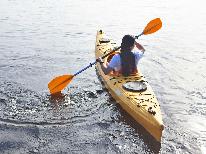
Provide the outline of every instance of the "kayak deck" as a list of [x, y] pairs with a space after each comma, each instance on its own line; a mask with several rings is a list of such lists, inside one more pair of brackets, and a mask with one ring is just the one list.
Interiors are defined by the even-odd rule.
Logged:
[[[107, 75], [105, 75], [101, 69], [101, 67], [99, 63], [98, 62], [96, 66], [97, 72], [102, 79], [103, 82], [105, 86], [114, 99], [118, 102], [125, 111], [129, 114], [140, 124], [158, 141], [160, 142], [161, 140], [162, 132], [164, 128], [160, 107], [160, 106], [152, 89], [139, 70], [138, 69], [138, 74], [126, 77], [120, 75], [116, 76], [112, 75], [113, 74]], [[109, 39], [105, 39], [105, 33], [100, 30], [100, 31], [97, 32], [95, 50], [95, 56], [96, 58], [101, 57], [106, 54], [110, 52], [114, 49], [116, 43]], [[140, 92], [134, 92], [126, 90], [123, 88], [123, 84], [124, 84], [133, 81], [140, 81], [145, 83], [147, 87], [146, 91]]]

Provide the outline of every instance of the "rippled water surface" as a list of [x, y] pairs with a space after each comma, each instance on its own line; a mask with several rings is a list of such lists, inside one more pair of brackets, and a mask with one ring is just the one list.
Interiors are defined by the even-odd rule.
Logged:
[[[206, 52], [205, 37], [206, 15], [204, 0], [191, 1], [181, 0], [170, 1], [166, 0], [155, 1], [149, 0], [144, 1], [128, 0], [106, 0], [102, 1], [96, 0], [73, 1], [69, 0], [0, 0], [0, 153], [156, 153], [182, 153], [197, 154], [206, 153]], [[50, 96], [46, 84], [55, 76], [66, 74], [73, 74], [94, 60], [94, 47], [96, 31], [101, 28], [119, 44], [124, 34], [140, 34], [149, 20], [160, 16], [163, 23], [162, 29], [154, 34], [143, 36], [139, 39], [147, 51], [139, 66], [153, 88], [160, 103], [165, 127], [161, 143], [157, 143], [149, 134], [126, 113], [122, 109], [111, 97], [99, 80], [94, 67], [77, 76], [60, 96]]]

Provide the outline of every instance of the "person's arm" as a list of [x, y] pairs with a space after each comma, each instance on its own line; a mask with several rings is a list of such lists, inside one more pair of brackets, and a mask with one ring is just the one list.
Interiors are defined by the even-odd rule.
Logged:
[[109, 74], [109, 73], [114, 69], [110, 67], [105, 65], [104, 63], [100, 63], [101, 68], [105, 75]]
[[140, 44], [135, 41], [135, 46], [144, 53], [145, 51], [144, 47]]
[[114, 69], [108, 66], [106, 66], [106, 65], [101, 58], [97, 58], [99, 59], [97, 60], [100, 64], [101, 68], [105, 75], [109, 74], [109, 73]]

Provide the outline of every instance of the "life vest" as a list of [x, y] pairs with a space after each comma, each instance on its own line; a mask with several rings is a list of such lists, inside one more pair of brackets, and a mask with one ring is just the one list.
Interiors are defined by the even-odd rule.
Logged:
[[[114, 76], [122, 76], [122, 70], [117, 71], [113, 70], [109, 75]], [[116, 52], [108, 56], [107, 60], [108, 64], [112, 58], [115, 54], [119, 54], [119, 52]], [[131, 75], [136, 75], [138, 72], [137, 68], [136, 70], [135, 70], [129, 75], [133, 76]]]

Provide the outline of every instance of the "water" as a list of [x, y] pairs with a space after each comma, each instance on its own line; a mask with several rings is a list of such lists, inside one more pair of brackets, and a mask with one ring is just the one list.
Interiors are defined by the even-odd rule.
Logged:
[[[42, 0], [38, 1], [34, 0], [27, 1], [23, 0], [0, 0], [0, 153], [182, 153], [197, 154], [206, 153], [206, 107], [205, 103], [206, 97], [206, 53], [205, 39], [206, 13], [203, 0], [191, 1], [182, 0], [168, 1], [158, 1], [112, 0], [99, 1], [95, 0], [74, 1], [68, 0]], [[66, 74], [73, 74], [94, 60], [94, 46], [96, 31], [101, 28], [119, 44], [124, 34], [139, 34], [150, 20], [159, 16], [163, 22], [163, 28], [154, 34], [142, 36], [139, 40], [147, 50], [139, 66], [153, 88], [160, 103], [165, 127], [161, 144], [156, 143], [147, 132], [139, 125], [134, 122], [109, 95], [99, 80], [94, 67], [75, 77], [69, 87], [64, 90], [62, 96], [52, 97], [48, 94], [47, 83], [55, 76]]]

